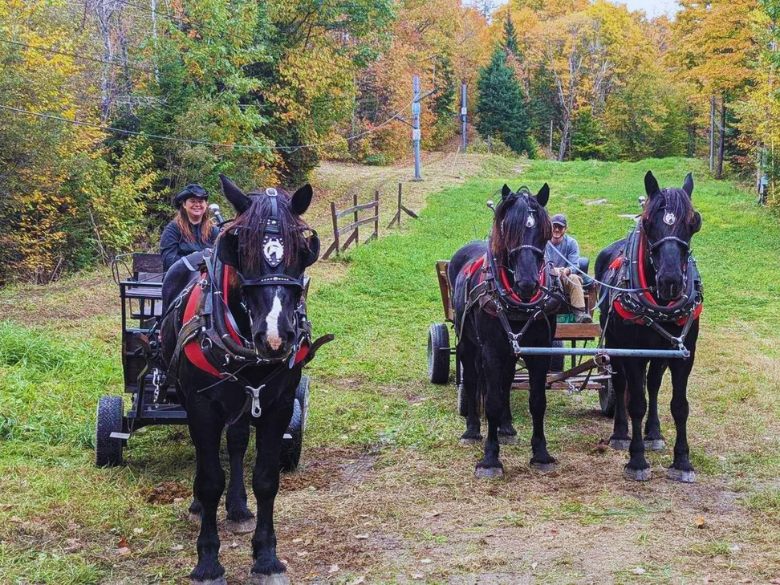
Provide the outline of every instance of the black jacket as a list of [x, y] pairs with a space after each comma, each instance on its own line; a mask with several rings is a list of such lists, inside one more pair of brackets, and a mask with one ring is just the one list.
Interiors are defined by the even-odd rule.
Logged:
[[195, 236], [195, 242], [189, 242], [185, 240], [175, 220], [169, 223], [165, 228], [161, 237], [160, 244], [160, 253], [163, 259], [163, 267], [166, 272], [180, 257], [212, 247], [220, 230], [216, 227], [212, 227], [208, 241], [203, 242], [200, 233], [200, 226], [194, 226], [190, 223], [189, 226]]

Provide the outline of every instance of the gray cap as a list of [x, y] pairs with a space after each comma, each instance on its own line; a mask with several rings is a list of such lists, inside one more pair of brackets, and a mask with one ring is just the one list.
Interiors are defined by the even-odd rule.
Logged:
[[567, 220], [565, 215], [560, 213], [552, 216], [551, 221], [552, 225], [561, 225], [565, 227], [567, 227]]

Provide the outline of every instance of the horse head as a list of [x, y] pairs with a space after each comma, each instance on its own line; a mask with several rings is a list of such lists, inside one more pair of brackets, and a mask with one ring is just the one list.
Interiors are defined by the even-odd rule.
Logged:
[[259, 357], [270, 360], [282, 360], [289, 356], [296, 342], [297, 309], [302, 295], [304, 270], [318, 259], [319, 251], [319, 238], [300, 217], [309, 207], [313, 194], [311, 186], [307, 184], [290, 195], [282, 188], [268, 188], [246, 194], [225, 176], [220, 175], [224, 195], [235, 209], [237, 216], [223, 232], [217, 243], [217, 256], [223, 264], [233, 267], [235, 275], [231, 280], [231, 293], [239, 291], [249, 317], [252, 342]]
[[549, 198], [549, 186], [545, 183], [535, 197], [524, 187], [513, 193], [506, 184], [502, 189], [502, 200], [496, 209], [490, 245], [492, 253], [498, 265], [503, 267], [514, 277], [511, 281], [513, 290], [520, 298], [531, 299], [540, 288], [540, 274], [544, 259], [544, 252], [547, 242], [551, 239], [552, 229], [551, 222], [545, 206]]
[[642, 217], [642, 224], [647, 240], [650, 263], [655, 272], [658, 295], [661, 300], [670, 301], [677, 299], [685, 292], [690, 244], [693, 235], [701, 229], [702, 221], [700, 213], [694, 210], [692, 203], [693, 179], [690, 172], [685, 178], [682, 188], [660, 188], [652, 172], [648, 171], [644, 179], [646, 192], [648, 197]]

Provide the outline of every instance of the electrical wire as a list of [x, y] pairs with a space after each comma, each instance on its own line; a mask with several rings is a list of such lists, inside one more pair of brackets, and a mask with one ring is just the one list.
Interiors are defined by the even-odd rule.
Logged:
[[50, 48], [42, 47], [8, 39], [0, 39], [0, 43], [4, 43], [14, 45], [48, 53], [71, 57], [78, 59], [116, 66], [122, 68], [126, 67], [135, 70], [144, 72], [150, 74], [154, 74], [151, 70], [130, 65], [125, 65], [116, 61], [108, 61], [84, 55], [62, 51]]

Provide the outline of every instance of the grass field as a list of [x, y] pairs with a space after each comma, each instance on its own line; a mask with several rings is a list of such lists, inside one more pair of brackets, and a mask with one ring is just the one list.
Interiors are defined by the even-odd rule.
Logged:
[[[780, 374], [776, 326], [780, 312], [776, 280], [780, 241], [776, 217], [754, 205], [754, 198], [727, 182], [712, 181], [698, 161], [671, 159], [635, 163], [555, 162], [522, 162], [486, 158], [473, 179], [430, 193], [420, 218], [398, 232], [316, 268], [309, 307], [316, 334], [331, 332], [338, 336], [311, 365], [312, 405], [300, 471], [284, 477], [275, 515], [280, 551], [294, 583], [512, 583], [769, 583], [780, 578]], [[433, 265], [470, 240], [486, 236], [492, 218], [485, 204], [506, 181], [514, 189], [525, 183], [535, 192], [546, 181], [551, 185], [550, 211], [568, 213], [571, 232], [592, 261], [601, 248], [624, 235], [633, 223], [622, 215], [636, 213], [646, 170], [652, 169], [662, 186], [680, 186], [687, 171], [695, 173], [694, 203], [705, 219], [693, 246], [705, 284], [703, 327], [690, 388], [689, 438], [698, 484], [671, 484], [659, 472], [672, 461], [671, 450], [649, 454], [657, 478], [645, 484], [628, 483], [620, 476], [626, 453], [605, 451], [598, 442], [610, 435], [611, 422], [598, 416], [595, 394], [550, 393], [546, 423], [550, 452], [561, 462], [557, 472], [545, 475], [530, 471], [530, 421], [525, 391], [515, 391], [512, 397], [520, 443], [501, 449], [507, 476], [491, 482], [472, 478], [481, 448], [459, 446], [464, 421], [456, 414], [454, 385], [434, 386], [426, 382], [425, 346], [428, 324], [444, 320]], [[92, 465], [94, 411], [99, 395], [121, 393], [117, 294], [106, 272], [72, 278], [47, 289], [20, 287], [0, 292], [0, 306], [12, 317], [0, 324], [0, 583], [183, 583], [194, 564], [196, 528], [185, 516], [195, 457], [184, 427], [151, 428], [132, 437], [125, 467], [99, 470]], [[250, 538], [222, 532], [222, 560], [230, 583], [246, 582], [250, 565]], [[667, 444], [673, 444], [674, 428], [666, 405], [660, 415]], [[661, 404], [669, 404], [668, 377], [661, 390]]]

